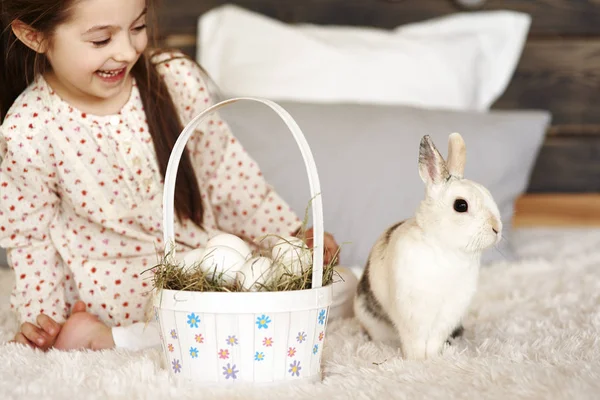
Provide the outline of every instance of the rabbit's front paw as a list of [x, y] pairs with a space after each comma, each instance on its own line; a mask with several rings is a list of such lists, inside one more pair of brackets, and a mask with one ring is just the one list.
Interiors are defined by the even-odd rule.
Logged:
[[445, 343], [445, 339], [437, 339], [431, 338], [427, 341], [426, 350], [426, 358], [431, 359], [429, 358], [434, 358], [440, 355], [443, 349]]
[[412, 340], [403, 340], [401, 348], [404, 359], [411, 360], [423, 360], [426, 358], [427, 350], [427, 342], [422, 339], [416, 339]]

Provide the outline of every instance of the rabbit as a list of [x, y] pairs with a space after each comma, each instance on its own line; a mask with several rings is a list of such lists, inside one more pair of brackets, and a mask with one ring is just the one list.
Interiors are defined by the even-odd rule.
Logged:
[[370, 252], [366, 266], [355, 293], [354, 312], [359, 323], [371, 340], [399, 342], [403, 358], [413, 360], [424, 360], [440, 355], [449, 338], [463, 335], [462, 321], [476, 290], [482, 252], [501, 241], [502, 223], [497, 205], [489, 191], [481, 185], [463, 178], [466, 159], [466, 146], [460, 133], [451, 133], [449, 137], [448, 162], [443, 159], [428, 134], [421, 139], [418, 160], [419, 174], [425, 185], [425, 196], [412, 217], [391, 226], [378, 237]]

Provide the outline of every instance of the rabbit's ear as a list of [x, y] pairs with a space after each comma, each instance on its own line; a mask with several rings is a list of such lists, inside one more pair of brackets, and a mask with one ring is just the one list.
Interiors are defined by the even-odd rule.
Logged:
[[440, 184], [446, 181], [449, 176], [445, 161], [435, 146], [429, 135], [425, 135], [421, 140], [420, 144], [419, 159], [419, 173], [422, 180], [427, 186]]
[[466, 148], [465, 143], [462, 137], [459, 133], [453, 133], [449, 135], [447, 167], [450, 175], [460, 178], [464, 177], [463, 176], [466, 162]]

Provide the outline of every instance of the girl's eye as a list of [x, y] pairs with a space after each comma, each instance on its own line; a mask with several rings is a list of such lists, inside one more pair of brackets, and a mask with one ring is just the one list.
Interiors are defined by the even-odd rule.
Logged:
[[134, 27], [133, 30], [138, 32], [144, 30], [146, 28], [146, 24], [144, 24], [137, 27]]
[[97, 47], [101, 47], [109, 43], [110, 42], [110, 38], [107, 38], [107, 39], [100, 41], [92, 41], [92, 44]]

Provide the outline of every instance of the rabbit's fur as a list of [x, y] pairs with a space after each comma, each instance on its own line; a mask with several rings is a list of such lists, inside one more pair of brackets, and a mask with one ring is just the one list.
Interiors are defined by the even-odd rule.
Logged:
[[419, 174], [425, 185], [425, 196], [413, 217], [390, 227], [379, 237], [372, 249], [356, 293], [355, 314], [363, 328], [372, 340], [399, 342], [405, 359], [425, 359], [439, 354], [448, 338], [462, 333], [462, 319], [476, 290], [482, 252], [500, 241], [502, 233], [502, 224], [497, 206], [489, 191], [479, 184], [463, 178], [466, 156], [465, 144], [459, 133], [449, 135], [448, 162], [443, 159], [429, 136], [424, 136], [421, 141], [419, 155]]

